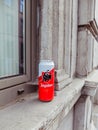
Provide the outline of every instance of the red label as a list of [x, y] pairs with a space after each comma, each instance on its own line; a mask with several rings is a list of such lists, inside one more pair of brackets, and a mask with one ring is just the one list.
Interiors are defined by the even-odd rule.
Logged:
[[49, 101], [53, 99], [54, 95], [54, 69], [52, 69], [52, 70], [44, 72], [42, 72], [42, 74], [39, 78], [39, 99], [43, 101]]

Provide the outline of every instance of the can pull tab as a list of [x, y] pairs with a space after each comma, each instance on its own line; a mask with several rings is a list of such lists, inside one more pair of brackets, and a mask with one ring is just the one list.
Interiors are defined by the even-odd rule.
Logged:
[[49, 81], [51, 78], [51, 74], [49, 72], [45, 72], [43, 76], [43, 80], [45, 81]]

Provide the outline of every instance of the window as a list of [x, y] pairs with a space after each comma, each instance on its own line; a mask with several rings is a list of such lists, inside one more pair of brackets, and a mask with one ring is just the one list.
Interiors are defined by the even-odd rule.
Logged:
[[12, 3], [12, 0], [4, 0], [4, 4], [10, 7], [11, 7]]
[[[3, 0], [5, 1], [0, 1], [0, 78], [4, 78], [5, 77], [18, 75], [26, 73], [25, 72], [25, 42], [24, 25], [23, 27], [25, 19], [24, 16], [24, 11], [21, 13], [20, 13], [18, 8], [20, 7], [21, 3], [18, 4], [18, 0]], [[22, 5], [24, 5], [23, 2], [22, 0]]]
[[[30, 7], [31, 1], [26, 0], [22, 0], [22, 2], [19, 0], [0, 0], [0, 89], [1, 89], [12, 86], [17, 85], [21, 83], [26, 82], [29, 80], [30, 80]], [[22, 11], [20, 11], [20, 4], [22, 7]]]

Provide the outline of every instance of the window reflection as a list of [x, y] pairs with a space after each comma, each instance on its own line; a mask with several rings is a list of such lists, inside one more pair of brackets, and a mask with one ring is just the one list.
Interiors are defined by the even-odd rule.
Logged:
[[20, 0], [20, 11], [22, 14], [24, 5], [24, 0]]

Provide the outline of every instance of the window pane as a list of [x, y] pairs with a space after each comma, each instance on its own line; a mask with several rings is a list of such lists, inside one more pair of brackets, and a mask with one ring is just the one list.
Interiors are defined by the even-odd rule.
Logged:
[[[24, 30], [24, 15], [24, 1], [21, 2], [21, 0], [0, 0], [0, 78], [2, 78], [12, 76], [23, 74], [25, 73], [25, 47]], [[20, 11], [20, 6], [22, 6], [22, 11]]]

